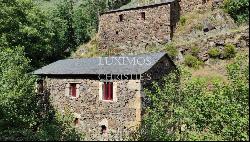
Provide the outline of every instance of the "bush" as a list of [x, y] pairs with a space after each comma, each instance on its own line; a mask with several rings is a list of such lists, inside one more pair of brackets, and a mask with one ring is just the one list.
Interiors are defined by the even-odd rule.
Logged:
[[201, 61], [196, 57], [192, 55], [189, 54], [185, 56], [184, 64], [190, 67], [199, 68], [200, 65], [202, 65], [202, 61]]
[[56, 116], [54, 118], [54, 110], [52, 106], [45, 99], [47, 95], [37, 95], [34, 91], [36, 78], [27, 73], [30, 67], [29, 64], [29, 60], [25, 56], [23, 48], [19, 47], [13, 49], [5, 47], [5, 48], [0, 47], [0, 85], [1, 83], [0, 92], [0, 141], [58, 141], [81, 140], [83, 136], [77, 133], [73, 127], [68, 123], [73, 121], [67, 121]]
[[199, 51], [200, 53], [200, 48], [198, 47], [192, 47], [191, 50], [191, 54], [194, 56], [198, 56]]
[[203, 25], [200, 23], [198, 23], [198, 24], [194, 26], [194, 30], [202, 31], [203, 29]]
[[181, 16], [180, 19], [180, 25], [183, 26], [185, 25], [187, 20], [186, 17]]
[[215, 48], [213, 48], [209, 50], [208, 53], [211, 58], [218, 58], [220, 55], [221, 54], [219, 49]]
[[167, 52], [171, 59], [176, 59], [174, 58], [178, 55], [178, 51], [176, 47], [172, 44], [167, 44], [165, 47], [166, 52]]
[[155, 83], [151, 86], [153, 91], [146, 90], [145, 93], [146, 97], [150, 100], [150, 106], [148, 106], [145, 114], [142, 120], [142, 124], [137, 134], [133, 138], [134, 140], [141, 141], [217, 141], [248, 141], [249, 139], [249, 91], [249, 71], [248, 56], [236, 58], [227, 68], [228, 78], [228, 84], [218, 81], [216, 81], [209, 83], [214, 87], [210, 88], [207, 85], [207, 81], [200, 78], [192, 78], [190, 73], [185, 73], [180, 69], [180, 77], [182, 81], [178, 83], [176, 82], [176, 78], [174, 74], [167, 75], [163, 84], [159, 84]]
[[249, 4], [249, 0], [224, 0], [224, 7], [225, 11], [231, 15], [231, 16], [236, 22], [241, 23], [247, 21], [249, 21], [249, 8], [248, 10]]
[[228, 58], [229, 59], [230, 58], [234, 58], [236, 55], [236, 49], [235, 45], [229, 44], [225, 46], [223, 50], [223, 56], [224, 58]]

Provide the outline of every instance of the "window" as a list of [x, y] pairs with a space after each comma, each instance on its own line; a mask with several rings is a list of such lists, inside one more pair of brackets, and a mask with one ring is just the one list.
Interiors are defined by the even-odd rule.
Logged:
[[107, 133], [107, 127], [104, 125], [102, 125], [101, 128], [101, 133], [102, 135]]
[[119, 20], [121, 23], [124, 19], [123, 18], [123, 14], [122, 14], [120, 15], [119, 16]]
[[141, 17], [144, 21], [146, 19], [145, 14], [145, 12], [141, 12]]
[[75, 118], [74, 123], [75, 127], [76, 126], [80, 124], [80, 122], [79, 118]]
[[66, 83], [65, 90], [65, 96], [72, 98], [79, 98], [80, 92], [80, 87], [81, 89], [80, 84], [82, 83], [78, 82], [80, 83], [76, 82], [68, 82], [70, 83]]
[[44, 80], [40, 79], [37, 81], [36, 88], [36, 93], [42, 94], [44, 90], [43, 81]]
[[102, 86], [103, 95], [102, 96], [103, 101], [104, 100], [108, 100], [112, 101], [113, 99], [113, 82], [104, 82]]
[[118, 101], [117, 94], [117, 85], [118, 81], [112, 81], [108, 80], [110, 81], [106, 80], [107, 81], [103, 80], [100, 80], [99, 85], [99, 99], [100, 101], [109, 102], [116, 102]]
[[73, 97], [77, 97], [76, 92], [77, 88], [76, 90], [76, 85], [78, 84], [72, 83], [70, 85], [70, 96]]

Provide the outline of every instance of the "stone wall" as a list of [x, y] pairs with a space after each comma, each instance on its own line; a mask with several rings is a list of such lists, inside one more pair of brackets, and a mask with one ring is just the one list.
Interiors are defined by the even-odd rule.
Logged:
[[[79, 77], [75, 78], [69, 78], [65, 79], [56, 77], [58, 78], [50, 78], [46, 79], [46, 83], [50, 94], [50, 101], [55, 109], [62, 113], [68, 111], [74, 113], [78, 116], [81, 124], [77, 126], [79, 130], [86, 134], [86, 140], [122, 140], [122, 136], [126, 135], [130, 132], [134, 130], [133, 126], [134, 127], [138, 125], [141, 120], [141, 103], [140, 82], [139, 80], [115, 81], [116, 85], [116, 90], [117, 102], [106, 102], [99, 99], [99, 89], [100, 81], [93, 79], [83, 79]], [[79, 83], [78, 90], [79, 88], [79, 98], [71, 98], [66, 94], [66, 90], [67, 84], [72, 83]], [[101, 134], [101, 125], [105, 125], [108, 127], [109, 135], [110, 136], [106, 137]], [[115, 133], [112, 136], [111, 133]]]
[[[171, 18], [171, 14], [171, 9], [175, 11], [172, 15], [173, 16], [179, 16], [178, 12], [176, 13], [176, 8], [169, 8], [172, 6], [178, 6], [178, 2], [174, 5], [166, 4], [164, 5], [152, 6], [135, 9], [122, 11], [118, 12], [105, 13], [100, 16], [99, 31], [100, 48], [105, 49], [109, 48], [116, 47], [124, 48], [128, 50], [140, 50], [148, 44], [156, 42], [159, 43], [165, 43], [171, 40], [172, 29], [171, 26], [174, 26], [178, 18]], [[145, 21], [142, 17], [142, 12], [145, 12]], [[123, 15], [123, 21], [120, 21], [120, 15]], [[170, 21], [173, 19], [174, 21]]]

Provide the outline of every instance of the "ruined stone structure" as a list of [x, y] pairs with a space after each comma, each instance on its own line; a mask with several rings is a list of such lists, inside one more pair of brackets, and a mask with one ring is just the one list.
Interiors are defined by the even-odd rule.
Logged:
[[152, 43], [161, 44], [169, 42], [172, 38], [177, 24], [180, 18], [181, 13], [189, 12], [197, 7], [201, 7], [209, 0], [156, 0], [156, 2], [147, 5], [137, 6], [139, 5], [109, 11], [100, 15], [99, 24], [99, 35], [100, 49], [105, 50], [105, 49], [120, 48], [123, 50], [133, 51], [144, 50]]
[[[72, 120], [80, 131], [86, 134], [86, 140], [122, 140], [124, 135], [125, 136], [132, 131], [139, 125], [143, 114], [142, 114], [144, 107], [144, 95], [143, 90], [154, 81], [159, 82], [161, 78], [177, 68], [166, 53], [154, 53], [141, 55], [117, 57], [82, 59], [70, 59], [58, 61], [42, 68], [33, 73], [40, 76], [43, 80], [44, 92], [46, 92], [49, 96], [51, 104], [61, 113], [68, 111], [71, 113], [75, 114], [75, 120]], [[108, 94], [108, 100], [104, 95]], [[109, 90], [108, 93], [105, 91]]]

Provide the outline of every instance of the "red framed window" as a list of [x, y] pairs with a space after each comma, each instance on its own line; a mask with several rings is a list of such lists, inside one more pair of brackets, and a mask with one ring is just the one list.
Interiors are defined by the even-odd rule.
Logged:
[[70, 86], [70, 94], [72, 97], [76, 97], [76, 84], [75, 83], [71, 83]]
[[104, 82], [102, 86], [103, 90], [102, 88], [103, 92], [103, 98], [102, 96], [103, 100], [108, 100], [112, 101], [113, 99], [113, 82]]

